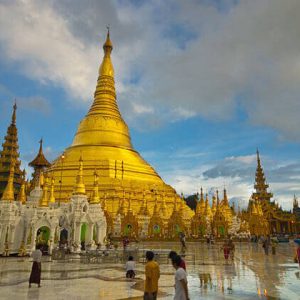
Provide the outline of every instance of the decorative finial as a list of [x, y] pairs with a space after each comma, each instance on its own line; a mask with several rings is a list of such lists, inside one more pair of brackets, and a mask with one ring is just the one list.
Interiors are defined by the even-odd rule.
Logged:
[[112, 52], [113, 47], [112, 43], [110, 39], [110, 28], [111, 27], [107, 26], [107, 35], [106, 40], [103, 46], [103, 48], [106, 55], [107, 53], [110, 54], [111, 50]]
[[26, 202], [25, 184], [26, 183], [25, 179], [26, 181], [26, 173], [25, 168], [22, 173], [22, 181], [20, 189], [18, 196], [18, 200], [21, 204], [25, 204]]
[[76, 183], [74, 191], [73, 195], [74, 194], [86, 194], [85, 187], [83, 180], [83, 162], [82, 155], [80, 155], [79, 162], [79, 168], [78, 173], [76, 177]]
[[13, 106], [12, 122], [13, 125], [17, 124], [16, 123], [16, 113], [17, 107], [16, 100], [15, 98], [15, 102]]
[[40, 201], [40, 206], [43, 207], [47, 207], [49, 203], [48, 192], [48, 177], [49, 176], [45, 175], [45, 181], [43, 187], [43, 193], [42, 197]]
[[94, 187], [92, 196], [91, 200], [91, 204], [95, 204], [100, 203], [99, 190], [98, 181], [99, 177], [97, 172], [95, 168], [94, 175]]
[[43, 138], [41, 138], [39, 142], [40, 146], [39, 151], [39, 153], [43, 153], [42, 152]]
[[259, 166], [260, 164], [260, 157], [258, 147], [256, 152], [257, 156], [257, 162]]

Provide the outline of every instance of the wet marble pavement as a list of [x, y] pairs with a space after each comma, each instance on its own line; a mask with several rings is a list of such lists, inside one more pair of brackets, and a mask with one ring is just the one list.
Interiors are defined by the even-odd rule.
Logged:
[[[187, 263], [190, 299], [300, 299], [300, 270], [297, 264], [293, 263], [295, 248], [294, 243], [278, 245], [276, 255], [265, 256], [261, 245], [244, 243], [236, 243], [236, 248], [234, 261], [226, 263], [220, 250], [221, 244], [211, 245], [196, 242], [189, 243], [185, 258]], [[132, 282], [124, 277], [124, 264], [120, 262], [110, 262], [105, 257], [101, 263], [83, 263], [79, 258], [73, 257], [64, 261], [52, 261], [50, 257], [43, 257], [42, 268], [42, 287], [38, 288], [34, 285], [30, 290], [28, 286], [28, 279], [31, 268], [31, 260], [26, 258], [9, 257], [11, 258], [0, 258], [0, 299], [71, 299], [75, 300], [88, 299], [103, 299], [107, 300], [124, 299], [142, 299], [143, 292], [144, 264], [143, 259], [140, 258], [137, 264], [137, 276]], [[173, 276], [174, 270], [167, 260], [165, 255], [161, 255], [158, 260], [160, 264], [161, 276], [159, 283], [159, 299], [173, 299], [174, 291], [174, 280]], [[142, 249], [155, 249], [160, 253], [167, 253], [166, 249], [172, 249], [180, 252], [178, 243], [145, 243], [137, 246]]]

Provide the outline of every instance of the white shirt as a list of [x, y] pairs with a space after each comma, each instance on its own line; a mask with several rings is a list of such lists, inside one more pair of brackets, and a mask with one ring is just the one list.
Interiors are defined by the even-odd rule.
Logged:
[[31, 256], [33, 259], [33, 261], [40, 262], [41, 262], [42, 252], [38, 249], [36, 250], [34, 250], [31, 255]]
[[184, 280], [186, 283], [187, 281], [187, 277], [186, 273], [183, 268], [178, 268], [175, 273], [175, 293], [174, 300], [187, 300], [184, 289], [183, 288], [182, 283], [179, 281]]
[[133, 261], [127, 261], [125, 267], [127, 272], [128, 271], [133, 270], [134, 272], [135, 268], [135, 262]]

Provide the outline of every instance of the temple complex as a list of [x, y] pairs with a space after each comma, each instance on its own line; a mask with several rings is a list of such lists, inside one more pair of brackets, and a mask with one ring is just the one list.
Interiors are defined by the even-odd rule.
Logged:
[[157, 173], [140, 155], [132, 146], [129, 130], [118, 109], [114, 80], [114, 72], [111, 57], [113, 47], [108, 31], [106, 40], [103, 46], [104, 56], [100, 68], [93, 102], [88, 112], [79, 125], [72, 144], [57, 158], [50, 164], [43, 153], [43, 143], [41, 139], [38, 154], [28, 165], [35, 169], [30, 184], [26, 180], [25, 171], [20, 170], [16, 121], [16, 105], [14, 105], [11, 123], [7, 130], [0, 157], [0, 254], [7, 255], [18, 253], [23, 255], [31, 251], [38, 244], [43, 246], [44, 251], [51, 253], [54, 248], [62, 245], [74, 252], [98, 247], [110, 240], [126, 237], [141, 240], [176, 240], [182, 232], [189, 239], [201, 239], [209, 235], [222, 238], [229, 236], [240, 236], [294, 233], [299, 232], [299, 206], [296, 197], [293, 203], [293, 213], [282, 210], [272, 199], [273, 194], [269, 193], [258, 150], [254, 190], [250, 198], [247, 210], [235, 212], [234, 204], [230, 206], [226, 188], [220, 196], [217, 189], [210, 200], [208, 194], [204, 195], [202, 187], [199, 195], [195, 195], [195, 210], [190, 209], [183, 196], [178, 195], [173, 188], [165, 183]]

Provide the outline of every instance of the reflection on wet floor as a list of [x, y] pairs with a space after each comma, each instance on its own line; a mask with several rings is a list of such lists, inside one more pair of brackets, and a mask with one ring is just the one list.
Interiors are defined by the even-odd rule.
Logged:
[[[299, 289], [300, 271], [298, 265], [293, 262], [295, 248], [293, 244], [280, 244], [276, 255], [264, 255], [262, 247], [256, 244], [236, 243], [235, 260], [225, 261], [219, 244], [209, 245], [195, 242], [189, 244], [184, 258], [187, 264], [190, 299], [299, 299]], [[133, 280], [126, 280], [123, 264], [110, 262], [94, 263], [82, 263], [78, 260], [71, 260], [62, 262], [51, 261], [49, 257], [45, 257], [42, 266], [42, 289], [34, 288], [29, 290], [27, 284], [31, 263], [28, 258], [0, 258], [0, 284], [1, 290], [0, 299], [107, 299], [142, 299], [143, 290], [144, 266], [141, 259], [137, 264], [137, 277]], [[159, 299], [173, 299], [174, 291], [174, 271], [167, 259], [164, 257], [159, 260], [161, 269], [161, 276], [159, 284]], [[154, 249], [158, 252], [170, 249], [180, 252], [179, 243], [144, 243], [138, 246], [143, 249]]]

